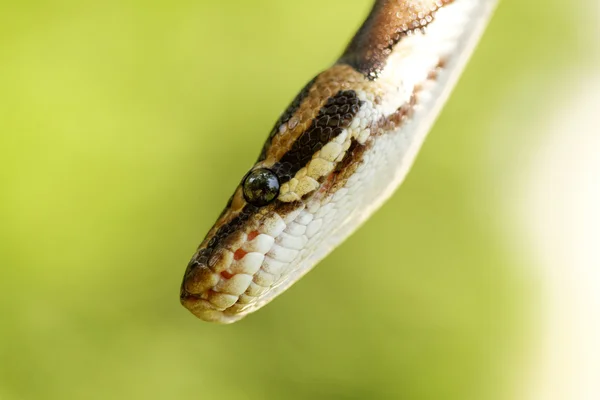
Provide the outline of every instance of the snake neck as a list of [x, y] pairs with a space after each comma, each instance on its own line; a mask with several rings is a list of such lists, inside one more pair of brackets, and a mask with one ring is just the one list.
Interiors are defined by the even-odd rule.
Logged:
[[348, 64], [371, 80], [377, 79], [386, 67], [388, 59], [392, 56], [397, 45], [405, 38], [419, 34], [425, 35], [429, 24], [435, 20], [436, 14], [439, 10], [452, 3], [455, 0], [413, 1], [389, 0], [377, 0], [370, 13], [340, 58], [339, 63]]

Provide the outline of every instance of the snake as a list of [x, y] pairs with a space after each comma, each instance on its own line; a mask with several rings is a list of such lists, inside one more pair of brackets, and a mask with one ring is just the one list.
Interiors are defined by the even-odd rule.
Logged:
[[[390, 197], [406, 176], [426, 136], [470, 57], [496, 6], [496, 0], [376, 0], [370, 12], [337, 61], [306, 84], [283, 112], [270, 132], [255, 164], [243, 176], [223, 210], [187, 265], [180, 291], [180, 303], [201, 320], [226, 324], [237, 321], [267, 304], [301, 278], [358, 228]], [[392, 221], [393, 230], [399, 224]]]

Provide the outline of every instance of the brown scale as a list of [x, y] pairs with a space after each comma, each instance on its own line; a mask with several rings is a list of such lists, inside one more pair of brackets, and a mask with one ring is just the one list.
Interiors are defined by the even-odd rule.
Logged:
[[381, 0], [376, 2], [369, 16], [365, 21], [338, 62], [350, 65], [363, 74], [370, 80], [375, 80], [383, 68], [395, 45], [404, 37], [409, 36], [419, 31], [424, 32], [427, 26], [434, 20], [436, 11], [454, 0], [425, 0], [417, 4], [410, 2], [398, 0]]
[[[210, 238], [204, 247], [200, 247], [189, 263], [185, 273], [184, 282], [188, 279], [188, 284], [185, 291], [188, 292], [193, 285], [193, 282], [189, 282], [189, 278], [191, 277], [196, 269], [202, 266], [208, 266], [212, 267], [209, 262], [215, 263], [215, 252], [216, 248], [226, 245], [226, 241], [232, 239], [232, 235], [236, 232], [245, 224], [249, 221], [251, 217], [257, 213], [258, 208], [247, 203], [243, 209], [232, 218], [218, 227], [214, 233], [206, 236]], [[217, 225], [212, 229], [214, 231]]]
[[[414, 91], [409, 100], [390, 115], [382, 118], [371, 124], [370, 128], [373, 133], [368, 139], [366, 143], [361, 145], [357, 140], [352, 139], [351, 144], [343, 158], [336, 166], [334, 170], [330, 175], [323, 179], [323, 187], [319, 190], [323, 196], [333, 194], [345, 185], [347, 181], [361, 164], [365, 154], [373, 145], [373, 140], [374, 136], [378, 136], [396, 131], [406, 122], [412, 118], [418, 98], [418, 94], [423, 88], [419, 85], [414, 87]], [[438, 64], [428, 75], [428, 79], [433, 81], [437, 79], [440, 71], [446, 66], [446, 60], [440, 60]]]
[[358, 98], [356, 92], [352, 90], [343, 90], [327, 100], [309, 126], [292, 145], [288, 152], [283, 155], [277, 163], [273, 165], [271, 169], [276, 173], [279, 178], [280, 183], [284, 183], [288, 181], [302, 168], [312, 159], [313, 155], [334, 138], [341, 134], [345, 128], [351, 124], [354, 117], [358, 112], [362, 103]]
[[330, 195], [334, 193], [345, 186], [347, 181], [354, 173], [363, 160], [363, 157], [366, 151], [372, 147], [372, 141], [368, 140], [365, 144], [361, 144], [356, 140], [353, 139], [341, 162], [336, 167], [333, 173], [333, 179], [331, 187], [328, 192]]
[[260, 155], [258, 161], [263, 161], [266, 157], [273, 138], [280, 130], [282, 126], [287, 124], [292, 117], [296, 112], [304, 100], [308, 95], [310, 90], [313, 86], [317, 78], [317, 76], [308, 82], [283, 113], [275, 124], [268, 137], [264, 145]]
[[[339, 91], [348, 90], [362, 90], [368, 92], [373, 90], [372, 84], [363, 75], [347, 65], [336, 65], [318, 75], [312, 82], [314, 82], [310, 88], [305, 88], [306, 92], [297, 108], [292, 104], [280, 118], [284, 122], [275, 126], [263, 149], [259, 162], [262, 166], [271, 167], [276, 163], [289, 151], [300, 136], [311, 126], [328, 99], [336, 95]], [[291, 116], [287, 112], [295, 108]]]
[[404, 122], [412, 117], [416, 103], [417, 103], [419, 88], [418, 86], [413, 89], [415, 90], [411, 96], [408, 102], [399, 107], [395, 112], [372, 123], [370, 128], [375, 135], [379, 135], [393, 131], [400, 127]]

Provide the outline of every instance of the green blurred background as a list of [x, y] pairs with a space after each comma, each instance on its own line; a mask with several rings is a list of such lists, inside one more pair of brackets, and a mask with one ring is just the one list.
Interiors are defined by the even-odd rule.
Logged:
[[552, 82], [566, 68], [586, 64], [586, 28], [577, 12], [566, 13], [564, 0], [503, 1], [458, 86], [423, 149], [411, 174], [396, 195], [362, 228], [298, 284], [266, 308], [236, 324], [222, 327], [199, 321], [178, 304], [179, 285], [187, 262], [247, 168], [252, 165], [273, 122], [303, 84], [335, 60], [370, 8], [371, 0], [241, 1], [117, 1], [0, 1], [0, 399], [367, 399], [509, 399], [528, 346], [528, 314], [536, 286], [516, 270], [523, 268], [503, 242], [499, 221], [498, 186], [489, 181], [529, 138], [520, 127], [543, 115], [543, 107], [532, 112], [530, 105], [552, 100]]

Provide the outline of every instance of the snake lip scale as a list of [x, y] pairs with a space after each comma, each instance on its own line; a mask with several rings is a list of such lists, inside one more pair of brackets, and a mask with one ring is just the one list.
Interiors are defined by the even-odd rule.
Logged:
[[398, 187], [410, 168], [428, 132], [480, 37], [495, 6], [496, 0], [377, 0], [368, 16], [337, 62], [307, 83], [274, 125], [254, 166], [244, 175], [225, 208], [196, 251], [186, 269], [180, 292], [181, 303], [202, 320], [224, 323], [234, 322], [262, 307], [297, 281], [361, 225]]

